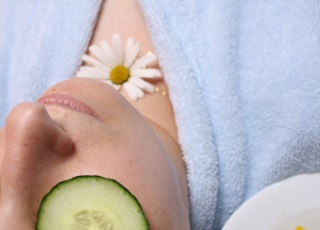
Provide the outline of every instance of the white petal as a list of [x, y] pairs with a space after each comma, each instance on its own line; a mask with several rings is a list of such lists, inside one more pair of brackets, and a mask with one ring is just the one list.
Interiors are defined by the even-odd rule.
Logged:
[[125, 50], [124, 65], [125, 66], [129, 68], [133, 63], [137, 56], [140, 48], [140, 44], [138, 42], [134, 44], [134, 43], [133, 39], [129, 38], [127, 41]]
[[112, 84], [110, 80], [110, 84], [117, 90], [119, 90], [120, 89], [122, 85]]
[[93, 58], [88, 55], [84, 55], [82, 58], [84, 61], [102, 70], [103, 71], [107, 72], [110, 71], [110, 68], [103, 64], [97, 60]]
[[147, 82], [140, 78], [135, 77], [131, 77], [129, 80], [129, 82], [133, 84], [139, 88], [144, 90], [150, 93], [153, 92], [154, 92], [154, 86], [151, 84]]
[[104, 40], [100, 42], [100, 45], [103, 51], [106, 55], [108, 59], [108, 67], [112, 68], [113, 67], [117, 65], [116, 59], [108, 43]]
[[93, 45], [89, 47], [90, 52], [104, 64], [106, 65], [110, 65], [109, 61], [108, 63], [108, 58], [106, 54], [104, 53], [102, 49], [101, 49], [97, 46], [95, 45]]
[[158, 78], [162, 76], [161, 72], [157, 69], [152, 68], [148, 68], [146, 69], [137, 69], [133, 71], [130, 72], [132, 77], [149, 78]]
[[114, 34], [112, 38], [112, 48], [117, 64], [118, 65], [122, 65], [123, 63], [122, 53], [121, 38], [119, 34]]
[[151, 55], [146, 55], [140, 58], [132, 65], [131, 69], [134, 69], [132, 70], [139, 68], [144, 67], [153, 62], [157, 59], [155, 55], [153, 54], [149, 54]]
[[130, 99], [135, 101], [136, 100], [139, 98], [142, 98], [144, 95], [143, 91], [137, 87], [132, 84], [131, 84], [128, 82], [126, 82], [123, 86], [127, 93]]
[[77, 71], [76, 77], [94, 78], [95, 79], [104, 79], [108, 78], [108, 74], [107, 74], [96, 68], [92, 67], [82, 66], [78, 72]]

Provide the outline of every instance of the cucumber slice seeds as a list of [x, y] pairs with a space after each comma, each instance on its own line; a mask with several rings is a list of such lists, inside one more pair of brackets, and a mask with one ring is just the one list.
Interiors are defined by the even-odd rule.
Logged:
[[115, 180], [105, 178], [98, 176], [78, 176], [62, 182], [61, 182], [54, 187], [46, 194], [41, 203], [39, 208], [36, 226], [35, 230], [124, 230], [128, 229], [133, 230], [149, 230], [149, 225], [142, 208], [138, 201], [128, 190]]

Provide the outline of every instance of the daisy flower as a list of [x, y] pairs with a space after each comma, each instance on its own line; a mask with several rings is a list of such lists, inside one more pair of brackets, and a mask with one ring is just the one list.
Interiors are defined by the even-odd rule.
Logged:
[[123, 87], [127, 93], [130, 99], [135, 100], [144, 96], [144, 92], [154, 92], [154, 86], [143, 79], [160, 78], [161, 74], [160, 70], [153, 68], [147, 68], [147, 65], [155, 61], [157, 57], [153, 54], [148, 54], [137, 59], [137, 57], [140, 47], [139, 42], [134, 42], [132, 38], [129, 38], [126, 42], [124, 49], [122, 48], [120, 34], [114, 34], [112, 38], [112, 44], [111, 46], [104, 40], [100, 42], [100, 46], [94, 45], [90, 46], [89, 50], [93, 57], [89, 55], [84, 55], [82, 59], [91, 66], [81, 66], [76, 76], [88, 78], [99, 79], [111, 85], [118, 90]]

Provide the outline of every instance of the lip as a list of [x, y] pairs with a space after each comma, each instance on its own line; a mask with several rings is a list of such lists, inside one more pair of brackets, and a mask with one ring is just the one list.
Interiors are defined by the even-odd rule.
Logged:
[[100, 120], [100, 119], [96, 112], [89, 106], [85, 103], [78, 99], [69, 95], [61, 94], [55, 94], [57, 93], [53, 94], [46, 95], [38, 99], [37, 102], [42, 104], [45, 105], [55, 105], [65, 107], [70, 109], [74, 111], [80, 112], [91, 116], [96, 118]]

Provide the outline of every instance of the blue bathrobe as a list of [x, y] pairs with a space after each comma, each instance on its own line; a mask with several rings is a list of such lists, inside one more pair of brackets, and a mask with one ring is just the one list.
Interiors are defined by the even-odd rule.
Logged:
[[[320, 1], [314, 0], [241, 0], [139, 0], [151, 37], [168, 85], [177, 123], [179, 138], [188, 172], [188, 183], [190, 191], [191, 223], [194, 230], [219, 230], [237, 208], [254, 194], [269, 185], [298, 174], [320, 172]], [[57, 82], [74, 76], [81, 62], [81, 56], [86, 50], [101, 4], [101, 0], [47, 0], [0, 0], [0, 125], [4, 124], [6, 115], [17, 103], [28, 100], [35, 100], [44, 89]]]

